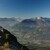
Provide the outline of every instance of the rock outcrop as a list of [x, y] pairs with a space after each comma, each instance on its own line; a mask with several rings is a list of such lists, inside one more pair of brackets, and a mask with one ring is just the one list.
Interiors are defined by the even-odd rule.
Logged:
[[28, 50], [29, 49], [25, 46], [24, 46], [18, 42], [16, 37], [7, 30], [3, 28], [0, 26], [0, 47], [4, 46], [2, 47], [4, 48], [5, 46], [5, 50], [6, 50], [6, 48], [10, 47], [10, 49], [18, 50], [22, 50], [20, 49], [24, 50]]

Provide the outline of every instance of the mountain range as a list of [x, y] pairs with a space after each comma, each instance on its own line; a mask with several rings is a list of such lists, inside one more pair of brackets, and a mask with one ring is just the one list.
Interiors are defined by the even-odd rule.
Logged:
[[[43, 46], [41, 47], [48, 46], [50, 45], [50, 18], [45, 18], [41, 17], [39, 18], [38, 16], [37, 18], [25, 19], [20, 22], [17, 24], [15, 24], [12, 28], [11, 26], [11, 31], [10, 32], [14, 34], [17, 38], [20, 43], [22, 44], [30, 47], [31, 46], [33, 47], [34, 43], [36, 45], [37, 44], [39, 46]], [[32, 44], [33, 45], [31, 45], [31, 44]]]
[[34, 44], [36, 47], [37, 45], [41, 47], [49, 46], [50, 48], [50, 18], [39, 17], [28, 19], [21, 20], [19, 23], [19, 20], [15, 18], [6, 19], [8, 18], [4, 19], [6, 18], [1, 19], [0, 17], [0, 26], [4, 27], [5, 28], [11, 32], [15, 37], [16, 35], [16, 37], [18, 41], [18, 42], [31, 48], [33, 48]]
[[18, 22], [17, 18], [0, 18], [0, 26], [2, 26], [4, 28], [9, 28], [18, 23], [19, 21]]

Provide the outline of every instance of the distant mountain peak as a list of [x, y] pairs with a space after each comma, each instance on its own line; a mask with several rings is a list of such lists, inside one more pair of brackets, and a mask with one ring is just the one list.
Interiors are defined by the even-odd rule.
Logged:
[[36, 20], [28, 19], [26, 19], [22, 21], [22, 23], [29, 24], [36, 24], [37, 23]]
[[39, 19], [37, 20], [44, 18], [42, 17], [36, 17], [36, 19]]
[[41, 19], [41, 17], [37, 17], [37, 19]]

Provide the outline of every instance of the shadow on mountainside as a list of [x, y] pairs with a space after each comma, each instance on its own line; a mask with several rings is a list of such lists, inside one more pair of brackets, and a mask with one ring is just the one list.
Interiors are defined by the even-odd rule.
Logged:
[[[13, 50], [28, 50], [28, 48], [26, 46], [23, 46], [22, 44], [19, 43], [14, 35], [12, 35], [9, 31], [1, 27], [0, 27], [0, 50], [1, 50], [5, 48], [5, 50], [6, 50], [6, 48], [9, 48], [7, 50], [10, 50], [13, 49]], [[11, 49], [10, 49], [11, 48]]]

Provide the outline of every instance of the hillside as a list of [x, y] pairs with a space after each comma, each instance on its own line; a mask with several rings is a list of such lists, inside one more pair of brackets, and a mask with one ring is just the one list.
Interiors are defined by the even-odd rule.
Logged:
[[2, 17], [2, 21], [0, 17], [0, 26], [4, 26], [2, 27], [5, 28], [12, 34], [16, 37], [18, 42], [23, 45], [28, 47], [29, 48], [33, 49], [33, 45], [35, 47], [50, 47], [50, 18], [45, 18], [41, 17], [39, 18], [38, 16], [37, 18], [25, 19], [19, 22], [20, 21], [16, 21], [18, 20], [14, 18], [7, 18], [9, 19], [5, 18], [7, 19], [3, 18]]
[[37, 18], [33, 19], [35, 18], [30, 19], [26, 19], [22, 21], [17, 24], [16, 24], [12, 27], [10, 28], [13, 29], [9, 32], [11, 32], [17, 37], [18, 41], [22, 44], [30, 47], [31, 48], [33, 48], [34, 44], [35, 46], [44, 47], [49, 46], [50, 48], [50, 18], [46, 18], [40, 17], [42, 18]]

